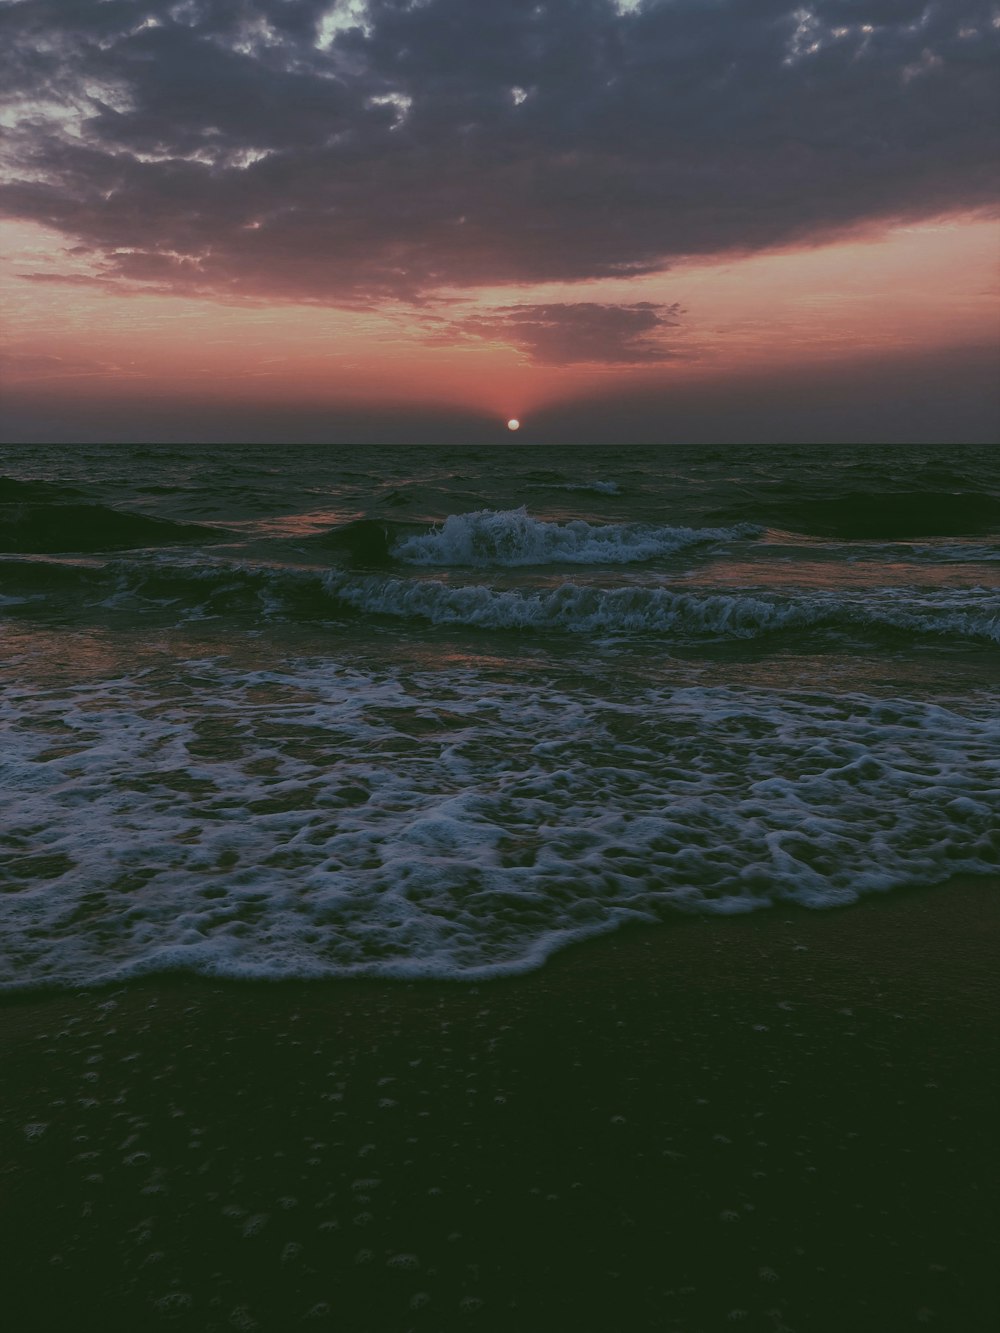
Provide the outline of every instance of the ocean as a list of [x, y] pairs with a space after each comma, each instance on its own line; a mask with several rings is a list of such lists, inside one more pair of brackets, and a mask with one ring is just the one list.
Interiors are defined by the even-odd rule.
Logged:
[[5, 447], [0, 450], [0, 788], [0, 982], [5, 988], [84, 987], [178, 969], [220, 978], [484, 978], [536, 969], [571, 941], [680, 915], [763, 912], [785, 902], [825, 911], [871, 895], [995, 872], [1000, 864], [1000, 674], [1000, 469], [982, 447], [459, 448], [275, 447]]

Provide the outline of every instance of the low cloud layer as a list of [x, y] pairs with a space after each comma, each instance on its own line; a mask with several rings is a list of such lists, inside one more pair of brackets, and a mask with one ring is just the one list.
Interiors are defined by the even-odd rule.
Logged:
[[[967, 0], [638, 0], [168, 0], [21, 0], [0, 6], [1, 82], [12, 105], [0, 204], [9, 214], [61, 229], [104, 281], [184, 291], [351, 305], [382, 298], [419, 300], [445, 288], [627, 276], [657, 270], [680, 257], [824, 240], [846, 229], [992, 206], [996, 200], [998, 22], [991, 4]], [[553, 346], [579, 360], [592, 328], [623, 318], [618, 347], [632, 358], [653, 359], [634, 306], [592, 316], [498, 315], [536, 359], [549, 359]]]
[[448, 323], [448, 337], [462, 336], [501, 341], [522, 350], [535, 363], [553, 365], [596, 363], [624, 365], [654, 364], [673, 359], [675, 354], [662, 340], [662, 331], [679, 323], [680, 306], [645, 302], [613, 304], [584, 302], [502, 306], [486, 316], [476, 316]]

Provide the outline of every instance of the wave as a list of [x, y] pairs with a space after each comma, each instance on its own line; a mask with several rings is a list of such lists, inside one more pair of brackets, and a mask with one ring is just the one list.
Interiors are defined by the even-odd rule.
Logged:
[[619, 483], [612, 481], [602, 481], [598, 480], [591, 482], [529, 483], [533, 486], [544, 486], [546, 490], [584, 492], [588, 492], [609, 495], [618, 495], [622, 492]]
[[[0, 551], [27, 554], [49, 554], [69, 552], [101, 552], [220, 539], [224, 535], [217, 529], [199, 524], [166, 520], [114, 509], [103, 505], [66, 502], [41, 502], [29, 499], [15, 499], [0, 503]], [[38, 494], [39, 483], [31, 483], [30, 494]], [[7, 486], [4, 493], [18, 494]]]
[[825, 590], [801, 592], [679, 590], [662, 586], [603, 587], [567, 581], [555, 587], [500, 589], [481, 584], [451, 584], [432, 577], [403, 577], [329, 570], [219, 562], [186, 564], [177, 560], [130, 561], [118, 559], [99, 567], [38, 560], [2, 562], [3, 584], [8, 593], [31, 592], [37, 600], [72, 598], [75, 607], [134, 609], [170, 608], [181, 615], [234, 615], [270, 619], [292, 618], [321, 621], [344, 615], [382, 617], [460, 629], [606, 636], [653, 636], [681, 641], [758, 639], [771, 634], [837, 630], [1000, 644], [1000, 591], [980, 588], [929, 591], [895, 586], [850, 594]]
[[836, 496], [797, 498], [787, 501], [758, 497], [713, 512], [709, 517], [718, 521], [751, 520], [785, 530], [810, 535], [852, 540], [878, 539], [899, 540], [939, 536], [974, 536], [1000, 529], [1000, 497], [983, 493], [922, 490], [906, 492], [854, 491]]
[[892, 630], [914, 634], [1000, 642], [1000, 593], [974, 590], [922, 593], [888, 587], [857, 598], [823, 592], [783, 595], [678, 592], [664, 587], [604, 588], [568, 583], [544, 591], [498, 590], [481, 585], [452, 586], [429, 580], [410, 581], [396, 578], [350, 580], [332, 572], [321, 577], [330, 598], [364, 613], [420, 619], [435, 624], [506, 630], [559, 630], [589, 634], [616, 635], [638, 633], [693, 638], [753, 639], [779, 631], [835, 627]]
[[407, 564], [427, 566], [519, 567], [555, 563], [618, 564], [644, 562], [694, 546], [714, 544], [760, 535], [760, 526], [746, 523], [726, 528], [696, 528], [632, 523], [597, 525], [579, 519], [562, 523], [533, 519], [523, 507], [505, 511], [483, 510], [448, 517], [430, 532], [403, 538], [392, 546], [392, 556]]
[[43, 503], [78, 496], [83, 493], [77, 488], [61, 483], [56, 483], [39, 480], [29, 480], [0, 475], [0, 506], [12, 503]]
[[306, 539], [307, 544], [344, 552], [353, 563], [381, 565], [389, 562], [395, 540], [396, 526], [390, 522], [370, 519], [360, 519], [339, 526]]

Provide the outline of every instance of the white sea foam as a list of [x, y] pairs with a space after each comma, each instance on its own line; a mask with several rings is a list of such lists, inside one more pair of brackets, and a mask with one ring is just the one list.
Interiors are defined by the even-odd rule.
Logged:
[[539, 680], [519, 685], [475, 671], [365, 672], [322, 664], [248, 673], [208, 660], [171, 672], [66, 689], [11, 687], [0, 698], [0, 781], [7, 796], [0, 922], [0, 976], [7, 987], [36, 983], [84, 984], [179, 966], [213, 974], [261, 977], [365, 974], [475, 977], [529, 968], [570, 939], [610, 930], [627, 919], [654, 920], [673, 910], [741, 912], [783, 899], [823, 908], [898, 885], [994, 871], [1000, 859], [1000, 720], [987, 708], [844, 696], [700, 687], [602, 691]]
[[441, 566], [516, 567], [557, 563], [594, 564], [646, 562], [692, 546], [726, 542], [757, 535], [762, 529], [748, 524], [725, 528], [697, 528], [630, 523], [597, 525], [578, 519], [561, 523], [534, 519], [522, 508], [503, 511], [484, 510], [447, 517], [441, 525], [426, 533], [405, 538], [395, 545], [393, 556], [412, 565]]

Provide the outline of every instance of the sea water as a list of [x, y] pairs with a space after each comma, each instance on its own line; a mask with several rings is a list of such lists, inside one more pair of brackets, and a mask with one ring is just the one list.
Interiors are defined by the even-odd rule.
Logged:
[[1000, 860], [1000, 474], [984, 448], [353, 448], [274, 447], [5, 447], [0, 455], [0, 985], [90, 985], [170, 968], [237, 977], [482, 977], [534, 968], [569, 941], [682, 913], [737, 913], [788, 902], [828, 910], [868, 894], [996, 871]]

